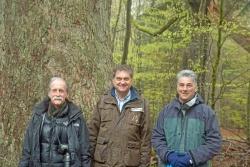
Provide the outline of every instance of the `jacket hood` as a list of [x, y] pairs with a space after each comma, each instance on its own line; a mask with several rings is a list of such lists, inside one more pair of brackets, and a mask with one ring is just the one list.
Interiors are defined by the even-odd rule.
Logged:
[[[182, 104], [179, 100], [178, 95], [176, 95], [176, 97], [173, 101], [173, 105], [179, 109], [180, 111]], [[195, 105], [204, 103], [204, 101], [202, 97], [197, 93], [194, 95], [197, 96], [195, 103], [193, 106], [195, 106]]]
[[[38, 115], [42, 115], [44, 113], [48, 111], [49, 103], [50, 103], [50, 99], [47, 95], [43, 100], [36, 105], [35, 106], [33, 109], [33, 113]], [[66, 100], [67, 105], [68, 103], [69, 117], [71, 119], [78, 118], [80, 116], [81, 112], [80, 108], [70, 101], [68, 100]]]
[[[104, 103], [116, 104], [117, 103], [115, 95], [115, 88], [113, 87], [110, 89], [109, 89], [105, 92], [103, 97], [105, 97], [104, 99]], [[140, 97], [138, 93], [138, 92], [135, 87], [132, 86], [130, 89], [131, 93], [131, 99], [129, 100], [130, 102], [136, 100], [136, 99], [140, 99]]]
[[[131, 93], [131, 100], [138, 99], [139, 99], [139, 95], [137, 89], [134, 87], [132, 85], [130, 89]], [[110, 92], [111, 96], [115, 97], [115, 88], [113, 87]]]

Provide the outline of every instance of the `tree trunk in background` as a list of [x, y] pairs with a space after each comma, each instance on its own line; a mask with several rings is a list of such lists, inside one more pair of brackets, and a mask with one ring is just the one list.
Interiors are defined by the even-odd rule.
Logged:
[[122, 0], [119, 0], [119, 4], [118, 11], [115, 21], [116, 19], [114, 27], [112, 29], [112, 42], [111, 40], [112, 46], [112, 54], [114, 52], [115, 46], [116, 34], [118, 30], [119, 29], [117, 29], [120, 18], [121, 13], [122, 9]]
[[127, 60], [129, 48], [129, 44], [131, 33], [131, 12], [132, 0], [127, 0], [126, 18], [126, 30], [124, 42], [123, 54], [121, 64], [127, 64]]
[[211, 93], [211, 108], [214, 109], [215, 109], [215, 105], [217, 100], [216, 97], [216, 87], [217, 81], [218, 69], [220, 64], [222, 44], [223, 44], [222, 40], [222, 33], [223, 15], [223, 5], [224, 0], [220, 0], [220, 14], [218, 26], [218, 30], [217, 45], [217, 51], [216, 55], [212, 64], [212, 81], [211, 86], [212, 84]]
[[[206, 80], [207, 66], [207, 62], [210, 54], [209, 49], [209, 42], [210, 38], [209, 37], [209, 33], [204, 32], [197, 34], [197, 33], [193, 35], [192, 41], [188, 49], [183, 56], [183, 63], [182, 63], [184, 68], [194, 68], [192, 64], [197, 64], [200, 66], [196, 68], [198, 76], [198, 84], [199, 92], [204, 99], [206, 101], [207, 101], [206, 94], [205, 95], [206, 89], [206, 84], [205, 86]], [[203, 27], [208, 26], [209, 22], [207, 18], [208, 8], [210, 1], [211, 0], [195, 0], [197, 1], [191, 0], [187, 0], [187, 1], [191, 8], [194, 16], [196, 19], [195, 26], [200, 26], [200, 29], [203, 29]], [[188, 60], [192, 60], [192, 61], [188, 61]], [[191, 62], [191, 64], [187, 63]]]
[[0, 93], [1, 97], [0, 106], [0, 166], [17, 166], [16, 164], [20, 154], [20, 147], [24, 130], [31, 115], [33, 105], [47, 95], [49, 78], [55, 75], [63, 76], [68, 83], [70, 88], [70, 95], [71, 99], [83, 108], [87, 117], [96, 103], [98, 97], [108, 85], [111, 77], [110, 74], [113, 64], [111, 55], [110, 26], [110, 18], [111, 0], [86, 0], [82, 1], [68, 0], [58, 0], [38, 1], [24, 0], [20, 1], [8, 0], [4, 0], [0, 2], [0, 33], [1, 37], [0, 42], [1, 51], [0, 56]]

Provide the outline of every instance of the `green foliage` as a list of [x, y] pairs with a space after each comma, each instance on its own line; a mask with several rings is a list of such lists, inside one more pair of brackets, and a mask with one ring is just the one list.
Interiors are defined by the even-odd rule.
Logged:
[[[221, 27], [218, 27], [218, 18], [211, 13], [209, 16], [201, 13], [194, 13], [189, 5], [186, 1], [176, 0], [178, 1], [169, 0], [165, 1], [161, 0], [157, 0], [152, 3], [142, 2], [134, 6], [134, 10], [139, 12], [133, 14], [133, 31], [131, 39], [128, 62], [135, 68], [135, 84], [150, 101], [150, 106], [153, 118], [157, 116], [163, 105], [174, 97], [176, 92], [175, 79], [176, 72], [183, 68], [191, 68], [200, 76], [206, 76], [199, 81], [205, 86], [204, 99], [210, 99], [211, 91], [211, 75], [212, 67], [216, 53], [216, 40], [218, 36], [218, 28], [222, 29], [222, 40], [221, 59], [219, 65], [219, 69], [216, 75], [218, 78], [216, 85], [216, 95], [217, 105], [216, 110], [221, 116], [222, 125], [225, 124], [235, 127], [243, 127], [245, 124], [243, 117], [245, 112], [246, 101], [241, 99], [246, 98], [246, 92], [242, 91], [247, 88], [245, 83], [249, 80], [249, 53], [244, 51], [244, 49], [230, 38], [234, 35], [238, 34], [248, 36], [250, 31], [245, 27], [249, 27], [248, 19], [246, 9], [244, 9], [244, 13], [239, 17], [232, 19], [226, 19], [235, 16], [240, 13], [236, 10], [244, 6], [243, 0], [236, 4], [232, 2], [224, 2], [227, 6], [225, 13], [227, 13], [223, 19]], [[121, 55], [123, 47], [121, 40], [123, 36], [121, 32], [119, 32], [115, 46], [113, 57], [116, 63], [120, 62]], [[168, 25], [164, 31], [158, 31]], [[177, 19], [173, 23], [169, 24], [173, 19]], [[121, 17], [121, 24], [124, 20]], [[228, 12], [227, 9], [233, 9]], [[182, 65], [187, 63], [187, 66]]]
[[[188, 47], [194, 35], [195, 30], [196, 34], [211, 31], [207, 28], [193, 28], [193, 17], [189, 10], [186, 8], [186, 4], [182, 1], [178, 0], [179, 1], [168, 0], [170, 1], [154, 1], [156, 5], [151, 6], [143, 3], [138, 7], [141, 12], [133, 15], [133, 23], [134, 27], [129, 52], [128, 64], [130, 64], [134, 67], [136, 72], [135, 77], [135, 83], [138, 88], [142, 90], [145, 97], [149, 99], [152, 104], [150, 106], [154, 118], [165, 103], [170, 101], [175, 96], [176, 88], [175, 77], [176, 73], [179, 69], [179, 64], [181, 64], [182, 58], [182, 50]], [[118, 37], [117, 39], [116, 48], [113, 54], [113, 58], [116, 63], [120, 62], [122, 50], [122, 46]], [[167, 25], [169, 25], [169, 27], [161, 33], [153, 37], [152, 35], [162, 28]], [[199, 63], [194, 63], [190, 58], [190, 63], [195, 65], [197, 70], [199, 68]], [[136, 29], [142, 30], [142, 32]]]

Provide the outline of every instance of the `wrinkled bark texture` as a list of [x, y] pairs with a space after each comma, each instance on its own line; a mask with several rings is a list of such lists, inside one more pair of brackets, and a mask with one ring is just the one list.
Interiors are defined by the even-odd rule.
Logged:
[[0, 166], [16, 166], [20, 154], [23, 135], [34, 104], [47, 95], [49, 78], [56, 75], [65, 78], [68, 83], [70, 90], [70, 96], [72, 100], [83, 108], [85, 116], [88, 117], [97, 100], [98, 96], [109, 84], [111, 69], [113, 65], [111, 54], [110, 31], [110, 16], [111, 0], [44, 0], [40, 1], [36, 0], [24, 0], [20, 1], [10, 0], [2, 0], [0, 3], [0, 45], [1, 49], [0, 54], [0, 93], [1, 97], [0, 106]]

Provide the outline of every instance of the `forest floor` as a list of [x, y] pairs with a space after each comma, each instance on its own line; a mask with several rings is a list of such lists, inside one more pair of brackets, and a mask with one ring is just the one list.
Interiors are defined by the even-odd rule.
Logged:
[[222, 149], [220, 154], [213, 158], [213, 167], [250, 167], [250, 144], [246, 142], [246, 137], [243, 132], [244, 131], [240, 130], [222, 128], [221, 131], [223, 138], [223, 142]]

